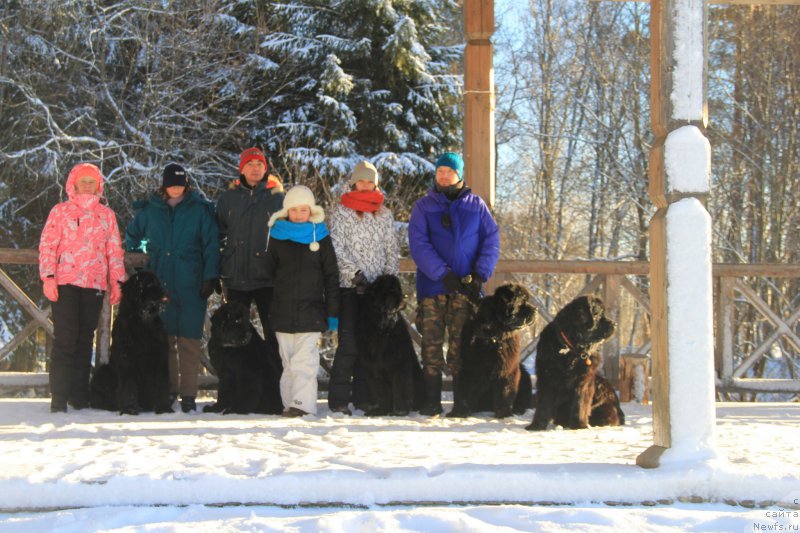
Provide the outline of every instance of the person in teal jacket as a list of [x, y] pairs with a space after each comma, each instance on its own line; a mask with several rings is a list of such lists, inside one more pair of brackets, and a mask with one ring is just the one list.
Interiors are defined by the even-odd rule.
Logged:
[[134, 204], [138, 211], [126, 231], [126, 247], [128, 251], [143, 252], [149, 255], [148, 267], [157, 275], [168, 294], [169, 301], [162, 317], [168, 333], [170, 350], [169, 355], [170, 393], [176, 398], [180, 394], [182, 412], [188, 412], [196, 410], [197, 381], [201, 351], [201, 342], [208, 298], [213, 292], [219, 277], [220, 254], [219, 249], [219, 232], [215, 217], [213, 205], [190, 188], [185, 169], [178, 164], [170, 163], [164, 168], [162, 188], [148, 200]]

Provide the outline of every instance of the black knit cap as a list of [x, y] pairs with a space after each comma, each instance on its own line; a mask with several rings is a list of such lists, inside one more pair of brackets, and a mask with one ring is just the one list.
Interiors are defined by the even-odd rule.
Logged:
[[186, 171], [183, 167], [175, 163], [170, 163], [163, 169], [163, 181], [162, 183], [163, 187], [182, 186], [186, 186], [188, 182]]

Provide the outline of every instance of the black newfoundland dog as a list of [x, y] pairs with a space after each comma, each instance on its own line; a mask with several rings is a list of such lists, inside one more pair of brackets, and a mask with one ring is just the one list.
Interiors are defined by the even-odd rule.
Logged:
[[211, 336], [208, 346], [209, 356], [218, 378], [218, 397], [216, 403], [204, 407], [203, 412], [210, 412], [246, 414], [250, 413], [279, 414], [284, 410], [280, 394], [280, 379], [283, 369], [279, 355], [274, 348], [264, 341], [250, 321], [249, 308], [239, 302], [231, 302], [223, 305], [216, 310], [211, 319]]
[[624, 415], [613, 387], [605, 378], [596, 375], [600, 359], [597, 349], [605, 341], [612, 336], [616, 325], [604, 315], [605, 309], [601, 299], [593, 296], [582, 296], [575, 299], [560, 310], [552, 322], [543, 329], [537, 346], [536, 367], [537, 381], [536, 408], [532, 423], [525, 429], [532, 430], [545, 430], [550, 422], [568, 429], [580, 429], [592, 426], [614, 426], [624, 424]]
[[524, 286], [517, 284], [507, 284], [497, 288], [494, 294], [482, 300], [474, 317], [467, 321], [462, 332], [461, 369], [454, 383], [454, 407], [448, 417], [464, 417], [474, 412], [493, 410], [496, 417], [503, 418], [515, 414], [522, 414], [532, 406], [532, 387], [529, 373], [521, 364], [520, 357], [521, 343], [519, 330], [533, 323], [536, 316], [536, 308], [529, 303], [530, 294]]
[[370, 394], [370, 408], [364, 413], [369, 416], [405, 416], [412, 410], [418, 410], [424, 400], [424, 385], [421, 366], [417, 358], [407, 326], [401, 312], [405, 305], [405, 299], [399, 278], [392, 275], [382, 275], [370, 284], [361, 298], [356, 334], [358, 349], [358, 361], [364, 370]]
[[158, 279], [152, 272], [143, 271], [131, 276], [122, 286], [122, 298], [112, 330], [112, 340], [109, 363], [96, 368], [90, 386], [90, 405], [96, 409], [119, 410], [120, 414], [136, 415], [142, 411], [154, 411], [158, 413], [173, 413], [169, 393], [168, 347], [167, 333], [160, 316], [167, 302], [167, 296]]

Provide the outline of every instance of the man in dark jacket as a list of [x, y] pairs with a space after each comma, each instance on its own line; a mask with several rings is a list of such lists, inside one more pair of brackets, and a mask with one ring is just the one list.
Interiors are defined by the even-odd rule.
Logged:
[[483, 283], [491, 277], [499, 257], [499, 234], [497, 225], [483, 200], [466, 187], [462, 177], [464, 164], [460, 155], [449, 152], [437, 158], [435, 185], [426, 195], [415, 203], [409, 222], [409, 241], [411, 254], [417, 266], [416, 279], [418, 305], [417, 327], [422, 336], [422, 358], [426, 389], [426, 404], [420, 413], [431, 416], [442, 413], [441, 399], [442, 373], [445, 368], [443, 349], [445, 329], [448, 335], [448, 350], [446, 366], [455, 381], [460, 367], [459, 354], [461, 330], [473, 311], [473, 302], [481, 297]]
[[219, 197], [216, 210], [222, 248], [221, 276], [228, 300], [241, 302], [248, 307], [255, 301], [266, 339], [272, 343], [276, 343], [273, 330], [268, 321], [270, 302], [272, 298], [273, 284], [267, 273], [266, 264], [266, 252], [268, 228], [267, 224], [271, 216], [282, 208], [284, 194], [282, 185], [273, 175], [264, 180], [268, 169], [267, 160], [259, 148], [250, 148], [241, 153], [239, 166], [240, 178]]

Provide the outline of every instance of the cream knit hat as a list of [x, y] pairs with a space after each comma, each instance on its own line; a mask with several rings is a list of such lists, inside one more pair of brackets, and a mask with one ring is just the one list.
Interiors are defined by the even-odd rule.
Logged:
[[316, 223], [320, 223], [324, 221], [325, 217], [323, 208], [317, 205], [312, 191], [308, 187], [301, 185], [294, 185], [285, 195], [283, 202], [283, 208], [272, 215], [267, 226], [272, 227], [277, 220], [288, 217], [289, 208], [307, 205], [311, 208], [311, 216], [308, 222]]
[[379, 176], [376, 167], [368, 161], [362, 161], [356, 165], [349, 180], [349, 183], [352, 187], [357, 182], [361, 180], [367, 180], [373, 182], [377, 188], [379, 181]]

